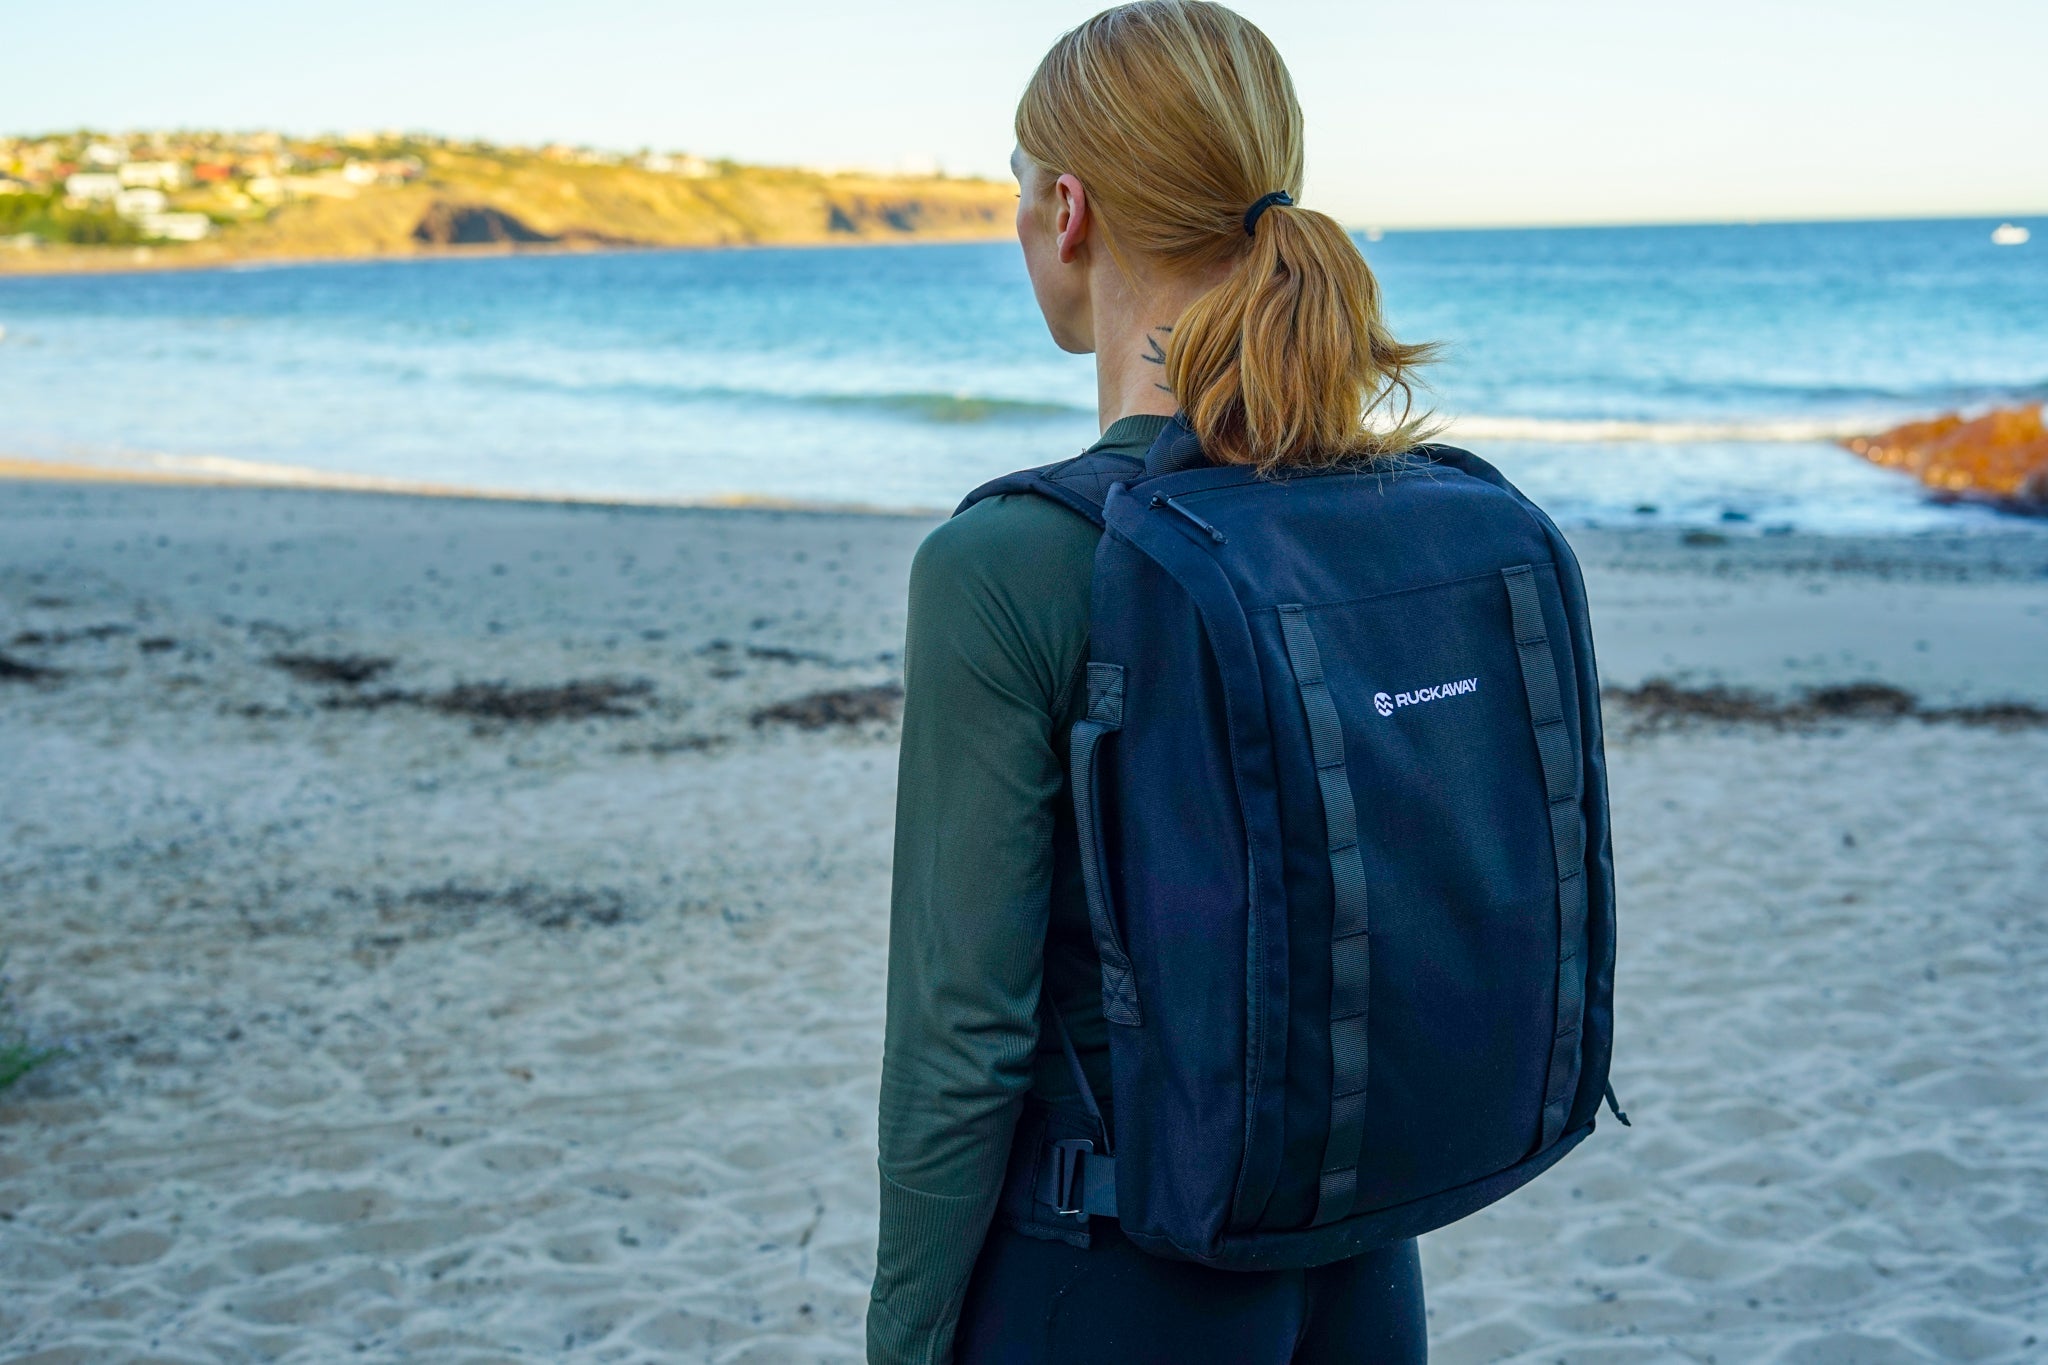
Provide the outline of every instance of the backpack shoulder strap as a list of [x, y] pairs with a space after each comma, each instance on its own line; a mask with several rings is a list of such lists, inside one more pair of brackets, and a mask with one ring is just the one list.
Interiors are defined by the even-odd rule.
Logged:
[[1088, 452], [1059, 462], [1002, 476], [975, 489], [955, 509], [954, 516], [987, 497], [1022, 492], [1046, 497], [1069, 508], [1100, 528], [1104, 523], [1103, 508], [1112, 484], [1134, 481], [1146, 472], [1142, 460], [1107, 452]]
[[1409, 451], [1405, 458], [1417, 462], [1447, 466], [1513, 493], [1519, 499], [1523, 496], [1496, 468], [1471, 452], [1454, 446], [1438, 444], [1423, 444]]
[[1088, 451], [1066, 460], [1004, 476], [976, 488], [955, 509], [954, 516], [987, 497], [1019, 492], [1033, 493], [1063, 504], [1100, 528], [1105, 525], [1104, 509], [1111, 486], [1206, 465], [1199, 442], [1182, 415], [1176, 414], [1159, 432], [1143, 458], [1102, 451]]

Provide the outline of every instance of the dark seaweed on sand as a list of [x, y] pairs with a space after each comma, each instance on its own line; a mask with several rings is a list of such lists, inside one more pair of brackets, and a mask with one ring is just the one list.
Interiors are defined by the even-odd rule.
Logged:
[[2032, 704], [2014, 701], [1946, 708], [1924, 707], [1913, 693], [1878, 681], [1815, 687], [1787, 700], [1760, 692], [1717, 685], [1691, 689], [1668, 679], [1652, 678], [1636, 688], [1608, 688], [1606, 698], [1621, 705], [1640, 727], [1656, 727], [1690, 720], [1767, 725], [1781, 728], [1810, 726], [1831, 721], [1916, 719], [1926, 723], [1950, 723], [2006, 729], [2048, 726], [2048, 711]]
[[837, 725], [854, 725], [896, 719], [903, 693], [902, 685], [893, 682], [877, 685], [819, 692], [757, 709], [749, 718], [755, 727], [773, 723], [791, 724], [805, 730], [815, 730]]
[[519, 688], [500, 683], [461, 684], [428, 699], [427, 704], [445, 713], [482, 719], [527, 723], [553, 720], [632, 716], [638, 708], [625, 703], [647, 697], [654, 689], [647, 680], [598, 679], [574, 681], [554, 686]]
[[539, 687], [518, 687], [500, 682], [462, 683], [439, 693], [389, 689], [382, 691], [331, 696], [320, 703], [328, 710], [379, 710], [392, 706], [413, 706], [482, 721], [521, 723], [631, 716], [639, 714], [636, 703], [653, 693], [653, 684], [645, 680], [593, 679]]
[[612, 927], [631, 918], [631, 902], [625, 894], [611, 887], [585, 888], [581, 887], [555, 888], [533, 883], [521, 883], [499, 889], [449, 882], [440, 886], [418, 889], [404, 895], [401, 902], [452, 917], [456, 923], [474, 925], [484, 912], [503, 909], [540, 928], [555, 929], [583, 926]]
[[684, 753], [708, 753], [725, 746], [729, 741], [723, 736], [707, 734], [686, 734], [678, 736], [660, 738], [640, 744], [626, 744], [616, 751], [623, 754], [643, 754], [660, 757]]
[[28, 662], [0, 652], [0, 681], [31, 682], [59, 676], [60, 670]]
[[1889, 685], [1872, 682], [1827, 686], [1809, 690], [1805, 696], [1805, 706], [1819, 716], [1830, 718], [1883, 718], [1916, 715], [1920, 710], [1918, 700], [1913, 694]]
[[380, 677], [395, 665], [395, 660], [385, 657], [362, 655], [324, 655], [289, 653], [278, 653], [271, 656], [269, 662], [303, 682], [355, 687]]
[[69, 630], [44, 631], [36, 630], [23, 631], [15, 635], [10, 643], [17, 646], [60, 646], [80, 640], [102, 641], [134, 632], [135, 626], [109, 623]]

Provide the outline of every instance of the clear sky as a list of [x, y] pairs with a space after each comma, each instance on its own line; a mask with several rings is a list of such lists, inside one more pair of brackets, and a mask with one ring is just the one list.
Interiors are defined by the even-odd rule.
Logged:
[[[1291, 64], [1308, 115], [1309, 202], [1361, 226], [2048, 213], [2048, 4], [2041, 0], [1433, 0], [1242, 0]], [[398, 127], [516, 142], [565, 141], [681, 149], [751, 161], [1004, 173], [1015, 97], [1047, 43], [1100, 4], [809, 0], [614, 0], [588, 5], [429, 0], [281, 4], [274, 0], [99, 0], [88, 17], [64, 5], [11, 5], [0, 25], [0, 130], [23, 133], [66, 127], [277, 127], [296, 132]]]

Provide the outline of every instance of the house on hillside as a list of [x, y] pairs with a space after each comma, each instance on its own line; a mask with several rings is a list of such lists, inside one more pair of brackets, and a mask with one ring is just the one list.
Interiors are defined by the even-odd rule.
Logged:
[[142, 215], [136, 220], [139, 228], [149, 236], [175, 241], [198, 241], [210, 235], [213, 229], [212, 221], [205, 214], [193, 212], [155, 212]]
[[281, 178], [281, 186], [287, 198], [354, 198], [361, 188], [337, 171], [322, 171], [311, 175], [289, 175]]
[[127, 162], [120, 166], [117, 173], [123, 185], [132, 188], [149, 188], [175, 191], [186, 183], [185, 169], [179, 162], [167, 160]]
[[118, 175], [104, 172], [81, 172], [69, 174], [64, 181], [66, 195], [74, 200], [88, 202], [111, 201], [123, 192], [124, 188]]
[[165, 212], [168, 207], [167, 196], [160, 190], [152, 188], [128, 188], [120, 191], [113, 199], [114, 211], [125, 219], [137, 220], [146, 216]]
[[714, 167], [702, 157], [685, 153], [666, 154], [660, 153], [649, 153], [641, 159], [645, 169], [689, 179], [709, 178], [714, 172]]
[[387, 185], [401, 185], [417, 177], [423, 169], [423, 163], [415, 156], [394, 159], [374, 160], [351, 159], [344, 164], [340, 173], [343, 179], [356, 186]]

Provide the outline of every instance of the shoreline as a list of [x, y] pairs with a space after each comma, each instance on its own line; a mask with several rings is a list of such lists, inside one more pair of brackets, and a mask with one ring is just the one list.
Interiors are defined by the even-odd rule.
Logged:
[[[527, 505], [660, 510], [728, 510], [935, 520], [951, 513], [951, 506], [895, 506], [743, 493], [673, 496], [503, 489], [355, 474], [213, 456], [165, 457], [198, 465], [235, 466], [213, 470], [54, 460], [0, 452], [0, 487], [10, 483], [67, 483], [380, 495], [386, 497]], [[2042, 536], [2048, 518], [2028, 507], [1936, 493], [1926, 495], [1928, 504], [1978, 507], [1998, 514], [1993, 526], [1961, 524], [1894, 531], [1825, 532], [1800, 528], [1793, 533], [1797, 538], [1847, 542], [1929, 542], [1950, 538], [2015, 541]], [[1607, 523], [1562, 527], [1573, 537], [1587, 530], [1611, 537], [1689, 538], [1698, 545], [1740, 544], [1781, 538], [1761, 526], [1695, 525], [1674, 522], [1648, 526]]]
[[[819, 250], [864, 247], [901, 247], [998, 242], [1012, 239], [1007, 224], [1002, 232], [967, 234], [935, 232], [889, 237], [867, 237], [838, 234], [782, 240], [672, 244], [660, 243], [518, 243], [428, 247], [408, 251], [306, 256], [255, 253], [198, 259], [182, 258], [182, 248], [153, 246], [106, 248], [45, 248], [29, 251], [0, 252], [0, 280], [61, 276], [141, 274], [267, 268], [392, 264], [529, 257], [600, 256], [665, 253], [777, 250]], [[129, 254], [126, 261], [100, 260], [85, 254], [103, 250]]]
[[760, 511], [803, 514], [925, 518], [941, 517], [948, 509], [833, 502], [738, 493], [697, 498], [593, 494], [507, 490], [396, 479], [276, 466], [276, 475], [196, 472], [97, 465], [0, 454], [0, 482], [74, 483], [378, 495], [400, 498], [626, 509]]

